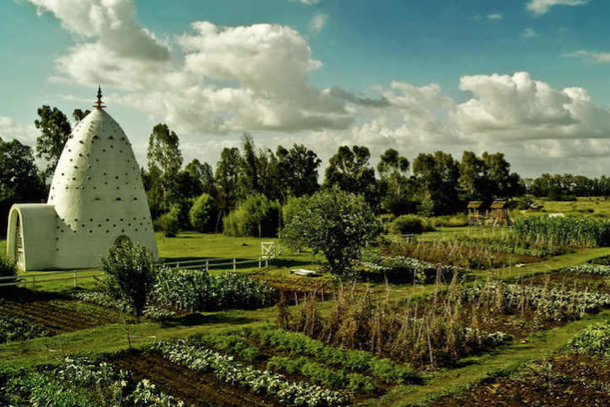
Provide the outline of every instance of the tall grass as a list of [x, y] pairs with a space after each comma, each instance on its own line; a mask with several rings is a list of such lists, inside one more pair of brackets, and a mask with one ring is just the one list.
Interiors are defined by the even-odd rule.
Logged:
[[538, 244], [548, 244], [567, 245], [577, 247], [590, 248], [610, 245], [610, 221], [579, 217], [558, 218], [538, 217], [525, 217], [514, 220], [513, 228], [515, 234], [521, 239]]

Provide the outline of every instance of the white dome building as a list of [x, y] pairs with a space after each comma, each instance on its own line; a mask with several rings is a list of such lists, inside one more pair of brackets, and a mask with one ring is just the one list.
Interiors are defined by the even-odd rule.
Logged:
[[103, 110], [100, 89], [94, 110], [74, 128], [64, 148], [54, 174], [47, 204], [15, 204], [11, 209], [9, 215], [7, 250], [9, 258], [14, 259], [21, 270], [69, 269], [98, 267], [112, 244], [119, 240], [128, 239], [132, 242], [145, 245], [158, 260], [158, 254], [150, 211], [141, 176], [140, 169], [125, 133], [114, 119]]

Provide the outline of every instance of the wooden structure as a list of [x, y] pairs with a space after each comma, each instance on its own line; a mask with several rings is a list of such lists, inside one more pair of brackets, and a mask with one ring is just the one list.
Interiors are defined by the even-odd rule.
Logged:
[[494, 201], [490, 207], [491, 217], [493, 220], [492, 227], [500, 226], [510, 226], [510, 218], [508, 205], [508, 201], [502, 201], [496, 200], [498, 201]]
[[483, 226], [484, 224], [486, 213], [486, 204], [482, 201], [470, 201], [467, 206], [468, 214], [469, 226]]
[[276, 256], [276, 247], [275, 242], [261, 242], [261, 258], [266, 259], [274, 259]]

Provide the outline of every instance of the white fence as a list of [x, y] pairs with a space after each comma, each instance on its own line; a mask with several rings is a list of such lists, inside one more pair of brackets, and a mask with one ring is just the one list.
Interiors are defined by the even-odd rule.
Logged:
[[89, 270], [68, 270], [66, 271], [60, 271], [44, 272], [32, 274], [20, 274], [15, 277], [0, 277], [0, 287], [15, 286], [23, 285], [27, 287], [30, 286], [34, 289], [43, 284], [54, 281], [66, 281], [73, 280], [73, 287], [77, 287], [79, 281], [100, 277], [105, 273], [102, 271], [97, 272]]
[[[78, 286], [78, 281], [97, 278], [104, 275], [105, 271], [79, 270], [66, 270], [64, 271], [51, 271], [47, 272], [18, 274], [16, 277], [0, 277], [0, 287], [18, 286], [22, 285], [34, 289], [49, 282], [56, 281], [67, 281], [72, 280], [74, 288]], [[218, 258], [214, 259], [207, 259], [167, 262], [161, 264], [164, 266], [185, 269], [204, 269], [208, 271], [212, 269], [228, 269], [237, 270], [238, 266], [250, 264], [259, 268], [263, 267], [268, 268], [268, 259], [257, 258], [243, 259], [229, 259]]]

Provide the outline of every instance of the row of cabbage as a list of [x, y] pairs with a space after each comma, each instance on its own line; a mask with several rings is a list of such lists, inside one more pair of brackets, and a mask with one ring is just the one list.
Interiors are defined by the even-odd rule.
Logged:
[[0, 404], [10, 406], [30, 405], [35, 406], [78, 407], [110, 407], [128, 405], [139, 407], [185, 407], [185, 403], [158, 389], [147, 379], [136, 381], [131, 379], [129, 372], [116, 368], [108, 363], [80, 357], [82, 358], [67, 358], [59, 366], [52, 368], [33, 370], [6, 368], [0, 369]]
[[184, 341], [176, 340], [174, 341], [162, 341], [155, 344], [152, 349], [160, 354], [169, 361], [201, 373], [213, 373], [218, 379], [229, 384], [244, 387], [255, 393], [274, 396], [281, 402], [301, 407], [323, 407], [344, 405], [349, 402], [348, 396], [342, 393], [304, 382], [288, 380], [285, 376], [268, 370], [262, 371], [250, 365], [237, 361], [234, 357], [225, 355], [200, 345], [198, 346], [189, 345]]
[[582, 264], [575, 266], [571, 266], [564, 269], [564, 271], [569, 272], [581, 274], [587, 274], [605, 276], [610, 276], [610, 266], [594, 264]]
[[434, 282], [440, 276], [450, 276], [459, 271], [456, 267], [448, 265], [432, 263], [405, 256], [396, 256], [388, 257], [379, 255], [375, 253], [368, 253], [359, 264], [366, 270], [367, 274], [377, 274], [382, 277], [387, 278], [393, 282], [411, 282], [419, 284], [430, 283]]
[[504, 310], [508, 310], [530, 306], [534, 307], [538, 313], [549, 319], [563, 321], [572, 316], [588, 312], [595, 312], [604, 307], [610, 306], [610, 295], [600, 292], [591, 292], [584, 290], [567, 290], [530, 285], [518, 284], [509, 284], [499, 281], [495, 281], [490, 283], [478, 285], [465, 289], [462, 293], [462, 299], [466, 302], [482, 301], [490, 303]]
[[42, 328], [22, 319], [6, 315], [0, 313], [0, 343], [26, 340], [48, 335], [48, 332]]

